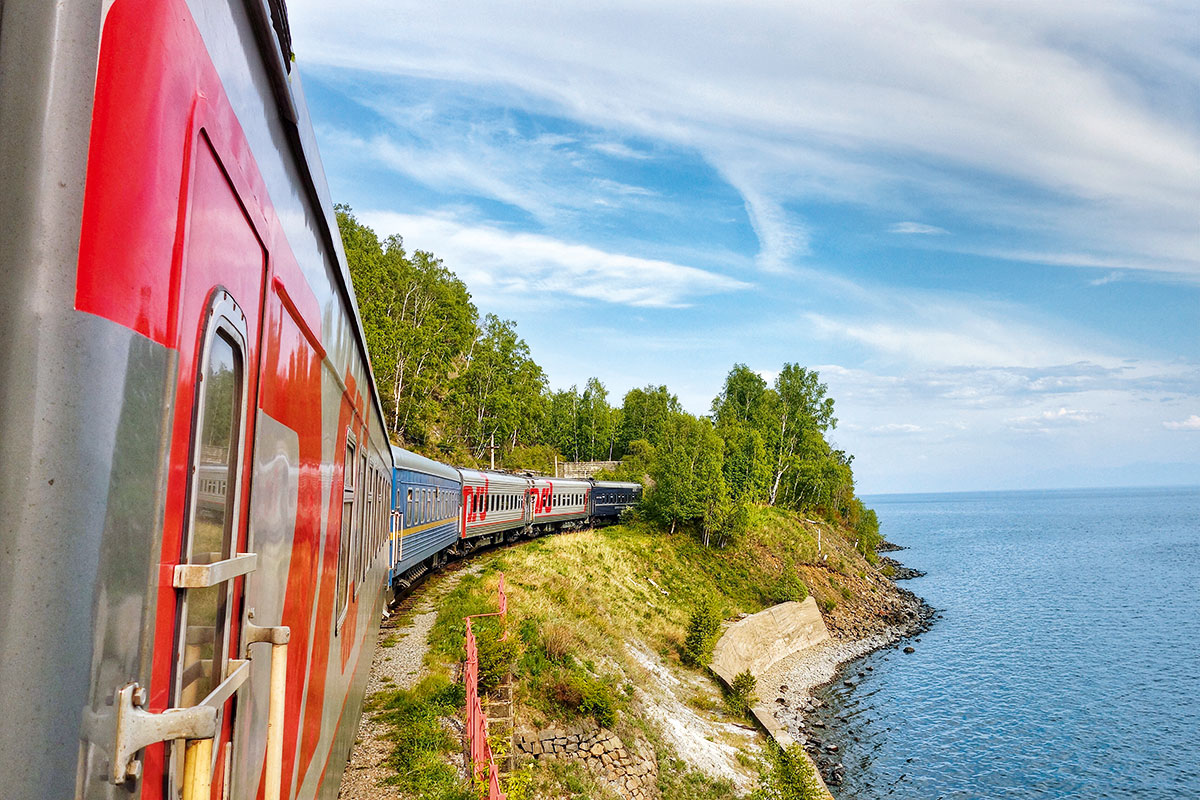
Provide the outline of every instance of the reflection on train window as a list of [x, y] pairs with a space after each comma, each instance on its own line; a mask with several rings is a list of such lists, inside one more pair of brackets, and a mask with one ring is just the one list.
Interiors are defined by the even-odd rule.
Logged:
[[343, 498], [335, 607], [337, 623], [339, 630], [343, 615], [348, 604], [349, 567], [350, 545], [354, 518], [356, 447], [352, 434], [347, 428], [345, 459], [343, 467]]
[[408, 487], [407, 493], [405, 517], [407, 526], [411, 526], [413, 523], [412, 519], [413, 515], [413, 490]]
[[[197, 564], [213, 563], [232, 556], [236, 498], [228, 488], [235, 486], [242, 399], [243, 369], [240, 349], [225, 332], [218, 329], [213, 334], [199, 385], [198, 420], [200, 426], [196, 457], [196, 493], [192, 513], [188, 563]], [[184, 605], [185, 622], [180, 667], [180, 705], [191, 706], [201, 702], [222, 679], [226, 658], [227, 617], [230, 598], [228, 582], [214, 586], [187, 590]]]

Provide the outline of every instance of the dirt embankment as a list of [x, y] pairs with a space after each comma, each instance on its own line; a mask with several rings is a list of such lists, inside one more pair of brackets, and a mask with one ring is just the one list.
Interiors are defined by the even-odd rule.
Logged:
[[[481, 556], [451, 584], [440, 578], [436, 592], [417, 600], [383, 631], [369, 691], [414, 686], [431, 636], [453, 639], [451, 624], [463, 614], [493, 610], [499, 571], [507, 577], [510, 638], [518, 643], [513, 663], [515, 721], [519, 735], [554, 726], [604, 729], [658, 764], [658, 795], [666, 800], [725, 800], [752, 792], [768, 762], [764, 739], [747, 719], [726, 706], [720, 688], [705, 672], [682, 664], [688, 619], [700, 603], [714, 603], [727, 620], [767, 608], [798, 589], [815, 597], [833, 639], [781, 663], [757, 687], [760, 698], [777, 705], [797, 739], [817, 740], [803, 724], [809, 689], [833, 678], [839, 664], [921, 629], [932, 615], [928, 607], [856, 552], [852, 540], [825, 524], [819, 525], [773, 509], [763, 509], [746, 537], [722, 550], [706, 548], [685, 532], [668, 535], [648, 527], [614, 528], [549, 537]], [[518, 782], [505, 787], [510, 799], [586, 795], [596, 799], [621, 797], [622, 793], [582, 764], [545, 754], [517, 765]], [[379, 781], [387, 776], [383, 760], [391, 748], [385, 729], [365, 718], [341, 798], [402, 797], [379, 792]]]

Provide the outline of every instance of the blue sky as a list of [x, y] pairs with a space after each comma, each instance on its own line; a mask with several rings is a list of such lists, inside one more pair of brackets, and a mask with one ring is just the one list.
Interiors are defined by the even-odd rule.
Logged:
[[630, 387], [665, 383], [693, 413], [705, 413], [732, 364], [742, 361], [769, 378], [787, 361], [818, 369], [837, 403], [839, 423], [831, 438], [850, 453], [862, 493], [1200, 483], [1200, 15], [1193, 2], [925, 2], [768, 2], [448, 3], [290, 0], [294, 49], [333, 195], [381, 234], [400, 233], [409, 247], [433, 251], [465, 281], [481, 311], [513, 319], [556, 389], [599, 377], [617, 402]]

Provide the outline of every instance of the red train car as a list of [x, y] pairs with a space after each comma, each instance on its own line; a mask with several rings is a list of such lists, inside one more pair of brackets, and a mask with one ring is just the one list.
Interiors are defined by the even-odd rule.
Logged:
[[383, 595], [392, 461], [330, 200], [291, 57], [285, 13], [281, 0], [4, 0], [0, 7], [0, 371], [0, 793], [7, 800], [58, 798], [334, 798], [356, 728]]

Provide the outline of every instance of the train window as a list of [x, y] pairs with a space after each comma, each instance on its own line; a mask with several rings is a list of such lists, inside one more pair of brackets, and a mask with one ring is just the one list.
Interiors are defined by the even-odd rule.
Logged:
[[406, 506], [405, 513], [405, 524], [411, 526], [414, 508], [413, 503], [413, 489], [408, 487], [407, 492]]
[[349, 569], [350, 546], [353, 528], [355, 492], [355, 486], [356, 444], [352, 435], [347, 428], [346, 450], [343, 471], [343, 497], [335, 606], [337, 617], [337, 625], [339, 629], [348, 603]]
[[366, 570], [364, 546], [369, 496], [367, 449], [365, 441], [363, 446], [360, 450], [360, 458], [359, 465], [356, 475], [356, 485], [361, 487], [355, 508], [354, 523], [351, 538], [352, 555], [354, 560], [352, 575], [354, 576], [355, 588], [354, 594], [356, 598]]
[[[234, 333], [217, 327], [212, 333], [198, 388], [196, 461], [187, 563], [198, 564], [212, 563], [232, 556], [235, 547], [236, 491], [244, 385], [242, 353]], [[222, 582], [212, 587], [186, 589], [182, 611], [184, 622], [178, 678], [179, 704], [187, 707], [200, 703], [223, 678], [227, 654], [228, 617], [231, 582]]]

